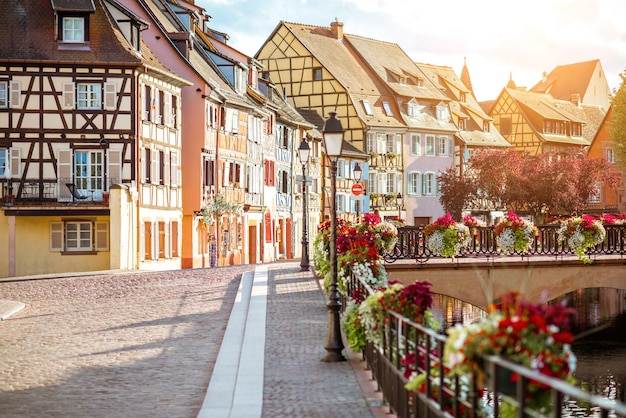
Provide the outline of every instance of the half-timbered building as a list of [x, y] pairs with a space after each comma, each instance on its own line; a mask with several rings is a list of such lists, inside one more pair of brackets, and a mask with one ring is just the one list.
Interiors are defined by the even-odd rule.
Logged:
[[514, 147], [520, 151], [535, 155], [550, 152], [559, 154], [589, 146], [595, 135], [605, 115], [605, 111], [601, 106], [583, 104], [577, 100], [572, 101], [555, 99], [548, 94], [524, 91], [514, 88], [504, 88], [492, 106], [490, 113], [494, 120], [494, 124], [503, 137]]
[[[378, 82], [375, 75], [358, 57], [349, 45], [348, 36], [343, 33], [343, 23], [335, 21], [328, 27], [324, 27], [286, 22], [280, 22], [255, 56], [264, 66], [272, 81], [278, 85], [296, 108], [316, 111], [321, 118], [326, 119], [330, 112], [336, 112], [345, 130], [345, 140], [361, 151], [365, 151], [368, 136], [378, 139], [387, 146], [386, 140], [388, 135], [397, 148], [395, 152], [399, 154], [399, 136], [407, 129], [399, 115], [385, 110], [383, 103], [394, 103], [394, 98], [385, 85]], [[354, 164], [341, 157], [338, 161], [337, 186], [338, 196], [349, 196], [353, 181], [352, 168]], [[371, 181], [375, 172], [370, 166], [369, 181], [365, 181], [368, 194], [376, 193], [395, 194], [403, 184], [400, 175], [393, 181]], [[347, 200], [338, 199], [338, 212], [348, 213], [351, 207], [346, 207]], [[392, 211], [379, 213], [383, 216], [398, 216], [395, 202]], [[330, 207], [328, 199], [323, 204], [324, 208]]]
[[181, 183], [178, 168], [180, 157], [180, 91], [187, 82], [164, 67], [140, 39], [147, 24], [114, 0], [34, 0], [4, 4], [0, 21], [0, 89], [7, 92], [5, 100], [0, 100], [0, 148], [3, 215], [0, 219], [0, 276], [12, 276], [58, 272], [128, 268], [169, 268], [180, 266]]

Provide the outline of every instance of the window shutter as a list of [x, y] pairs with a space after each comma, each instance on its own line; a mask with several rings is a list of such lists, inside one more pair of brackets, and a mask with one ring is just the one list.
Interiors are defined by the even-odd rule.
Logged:
[[239, 133], [238, 132], [239, 122], [239, 112], [237, 111], [233, 111], [232, 113], [232, 117], [231, 121], [232, 125], [231, 132], [235, 134]]
[[164, 96], [164, 102], [165, 100], [164, 109], [164, 124], [168, 126], [172, 126], [172, 97], [171, 93], [166, 92]]
[[95, 222], [95, 247], [96, 251], [109, 251], [109, 222]]
[[12, 178], [19, 178], [21, 175], [21, 148], [9, 148], [10, 162], [10, 172]]
[[21, 107], [21, 82], [19, 81], [11, 81], [10, 84], [10, 107], [13, 108], [17, 108]]
[[[176, 187], [180, 185], [179, 166], [179, 155], [177, 151], [173, 151], [170, 155], [171, 155], [171, 185]], [[213, 166], [211, 165], [210, 175], [213, 176]], [[211, 185], [213, 185], [213, 181], [211, 181]]]
[[164, 230], [165, 236], [165, 248], [164, 250], [165, 258], [169, 259], [173, 257], [172, 256], [171, 252], [172, 250], [172, 246], [170, 242], [171, 232], [171, 222], [167, 222], [165, 226], [165, 232]]
[[122, 184], [122, 170], [121, 151], [109, 149], [107, 152], [108, 170], [107, 175], [108, 179], [108, 183], [105, 190], [109, 190], [111, 184]]
[[145, 261], [146, 259], [146, 238], [145, 240], [146, 234], [145, 236], [146, 229], [146, 225], [142, 223], [142, 227], [139, 228], [140, 232], [140, 236], [139, 240], [140, 246], [140, 261]]
[[58, 201], [71, 201], [71, 194], [67, 190], [66, 183], [70, 183], [73, 181], [72, 158], [72, 150], [68, 149], [62, 149], [58, 151], [57, 169], [58, 175], [58, 188], [59, 192]]
[[163, 155], [164, 155], [164, 175], [163, 184], [167, 185], [171, 185], [171, 171], [170, 173], [171, 167], [172, 167], [170, 162], [171, 160], [171, 155], [170, 150], [166, 150]]
[[50, 252], [59, 252], [63, 251], [63, 222], [50, 222]]
[[117, 106], [116, 96], [116, 92], [117, 88], [116, 83], [112, 82], [108, 82], [104, 84], [104, 110], [115, 110]]
[[160, 180], [159, 175], [160, 164], [159, 159], [160, 154], [159, 152], [155, 150], [151, 150], [151, 179], [150, 179], [152, 184], [159, 184]]
[[152, 238], [151, 242], [152, 244], [152, 255], [151, 259], [154, 260], [158, 260], [159, 256], [159, 249], [158, 245], [159, 243], [159, 234], [158, 223], [156, 222], [152, 222], [151, 224]]
[[223, 180], [223, 186], [227, 186], [229, 184], [230, 180], [230, 162], [226, 161], [225, 163], [224, 161]]
[[63, 103], [62, 107], [65, 109], [73, 109], [75, 105], [75, 87], [74, 83], [63, 83], [63, 95], [62, 97]]

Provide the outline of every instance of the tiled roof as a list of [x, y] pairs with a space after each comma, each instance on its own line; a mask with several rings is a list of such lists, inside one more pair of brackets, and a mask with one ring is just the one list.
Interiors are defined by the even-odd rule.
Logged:
[[541, 81], [531, 88], [530, 91], [541, 93], [548, 93], [556, 99], [569, 100], [573, 94], [579, 94], [582, 99], [587, 90], [592, 77], [596, 68], [599, 63], [598, 59], [585, 62], [557, 66]]
[[94, 12], [95, 8], [93, 0], [51, 0], [52, 7], [56, 11], [63, 11], [86, 12]]
[[100, 0], [94, 0], [95, 12], [89, 15], [89, 48], [84, 50], [80, 49], [60, 49], [55, 38], [55, 14], [50, 0], [30, 0], [2, 2], [3, 11], [0, 15], [0, 59], [67, 62], [78, 63], [92, 63], [97, 62], [139, 64], [139, 59], [130, 52], [128, 44], [122, 44], [113, 29], [102, 4]]
[[[394, 102], [393, 97], [380, 89], [373, 79], [373, 75], [367, 73], [364, 66], [344, 43], [333, 36], [331, 28], [286, 22], [281, 22], [311, 53], [333, 76], [346, 90], [351, 97], [356, 111], [360, 118], [367, 124], [371, 126], [380, 126], [401, 128], [404, 124], [395, 117], [386, 115], [382, 107], [382, 101]], [[373, 115], [368, 115], [361, 104], [361, 100], [368, 100], [372, 106]]]
[[[352, 45], [368, 64], [395, 94], [399, 96], [440, 101], [447, 98], [433, 85], [424, 79], [424, 75], [419, 70], [411, 58], [396, 44], [362, 37], [353, 35], [344, 35], [344, 38]], [[393, 76], [401, 76], [416, 79], [422, 79], [424, 82], [423, 86], [419, 86], [410, 82], [402, 83]]]
[[[541, 134], [546, 141], [585, 145], [589, 145], [595, 136], [604, 118], [606, 112], [601, 106], [595, 105], [575, 104], [568, 100], [558, 100], [549, 95], [539, 93], [527, 92], [511, 89], [506, 89], [513, 99], [521, 106], [525, 113], [532, 112], [541, 117], [541, 123], [546, 119], [574, 122], [579, 122], [583, 124], [583, 129], [582, 138], [559, 135], [551, 135]], [[542, 132], [543, 127], [535, 126], [536, 132]], [[535, 119], [529, 116], [526, 119], [532, 124]]]

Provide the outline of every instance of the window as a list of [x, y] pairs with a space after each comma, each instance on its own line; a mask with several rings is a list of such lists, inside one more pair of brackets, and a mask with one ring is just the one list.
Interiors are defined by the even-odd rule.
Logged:
[[99, 251], [109, 251], [109, 226], [108, 222], [95, 221], [86, 219], [82, 220], [78, 219], [50, 222], [50, 251], [56, 252], [73, 253], [79, 253]]
[[100, 84], [90, 83], [79, 83], [77, 86], [77, 96], [78, 94], [77, 107], [79, 109], [99, 109], [101, 105], [101, 88]]
[[396, 185], [396, 178], [399, 176], [395, 173], [387, 173], [386, 180], [386, 193], [395, 193], [397, 192]]
[[366, 113], [368, 116], [372, 116], [373, 114], [373, 112], [370, 104], [368, 100], [362, 100], [362, 103]]
[[462, 102], [466, 102], [466, 94], [465, 92], [461, 92], [460, 95], [460, 101]]
[[392, 111], [391, 111], [389, 103], [385, 101], [382, 102], [384, 110], [387, 116], [392, 116]]
[[489, 122], [485, 121], [483, 123], [483, 131], [486, 132], [490, 132], [490, 126]]
[[425, 196], [434, 195], [436, 191], [435, 178], [435, 174], [431, 172], [429, 173], [425, 173], [422, 177], [421, 187], [422, 191], [422, 195], [427, 195]]
[[313, 80], [318, 81], [322, 80], [322, 74], [323, 76], [322, 68], [320, 67], [316, 68], [313, 68]]
[[450, 118], [450, 113], [448, 107], [443, 103], [441, 103], [437, 105], [436, 110], [436, 116], [438, 121], [443, 122], [449, 122]]
[[431, 135], [427, 135], [426, 138], [425, 155], [435, 155], [435, 137]]
[[450, 151], [449, 142], [448, 137], [442, 136], [441, 136], [437, 138], [437, 155], [446, 156], [451, 154]]
[[464, 119], [459, 119], [458, 122], [458, 126], [460, 130], [466, 130], [466, 120]]
[[153, 103], [151, 96], [151, 87], [144, 84], [143, 89], [143, 118], [146, 122], [151, 120], [152, 108], [154, 105], [156, 108], [156, 102]]
[[[606, 150], [606, 158], [609, 163], [615, 164], [615, 153], [613, 149], [609, 148], [607, 149]], [[0, 170], [0, 174], [1, 176], [1, 172]]]
[[412, 100], [408, 103], [407, 110], [407, 112], [409, 117], [418, 117], [420, 113], [421, 108], [422, 108], [416, 101]]
[[407, 189], [408, 194], [412, 194], [414, 195], [419, 194], [420, 190], [420, 173], [418, 172], [412, 172], [408, 174]]
[[376, 144], [376, 138], [374, 133], [370, 132], [367, 133], [366, 144], [366, 152], [369, 153], [375, 152], [377, 151]]
[[420, 155], [421, 153], [421, 138], [420, 134], [416, 134], [414, 133], [412, 134], [411, 135], [411, 154], [414, 155]]
[[0, 108], [7, 108], [8, 106], [8, 84], [6, 81], [2, 81], [1, 83], [0, 81]]
[[0, 177], [5, 177], [8, 164], [7, 163], [7, 149], [0, 149]]
[[62, 38], [63, 42], [70, 43], [81, 43], [85, 41], [85, 19], [82, 17], [63, 17], [62, 22]]
[[346, 206], [345, 204], [346, 196], [342, 194], [337, 194], [336, 197], [336, 212], [341, 213], [347, 212], [346, 211]]
[[94, 194], [96, 191], [99, 192], [99, 197], [104, 189], [104, 155], [102, 151], [75, 151], [74, 168], [75, 178], [74, 183], [77, 189], [86, 191], [86, 192]]

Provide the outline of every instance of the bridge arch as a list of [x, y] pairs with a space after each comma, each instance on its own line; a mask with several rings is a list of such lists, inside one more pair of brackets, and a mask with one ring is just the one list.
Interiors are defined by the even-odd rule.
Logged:
[[605, 287], [626, 290], [626, 260], [622, 258], [609, 258], [597, 259], [591, 264], [583, 264], [577, 259], [546, 259], [545, 256], [512, 261], [504, 258], [489, 259], [439, 260], [430, 260], [427, 264], [419, 265], [412, 261], [406, 261], [386, 265], [389, 279], [407, 284], [418, 280], [432, 282], [432, 292], [458, 299], [484, 309], [498, 297], [507, 292], [516, 291], [524, 295], [526, 299], [532, 302], [539, 302], [543, 300], [550, 300], [579, 289]]

